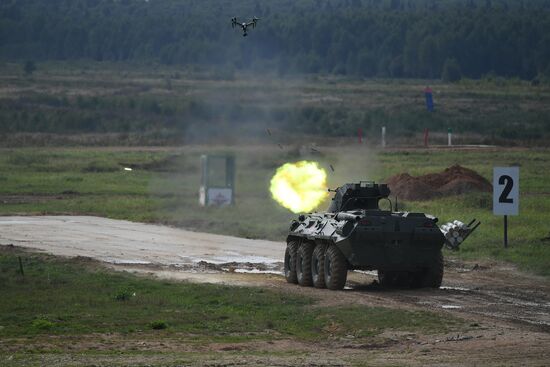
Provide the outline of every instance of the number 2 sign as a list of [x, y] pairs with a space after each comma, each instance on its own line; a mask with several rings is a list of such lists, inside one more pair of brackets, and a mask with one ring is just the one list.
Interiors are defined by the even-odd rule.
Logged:
[[518, 215], [519, 209], [519, 167], [494, 167], [493, 174], [493, 213], [496, 215]]

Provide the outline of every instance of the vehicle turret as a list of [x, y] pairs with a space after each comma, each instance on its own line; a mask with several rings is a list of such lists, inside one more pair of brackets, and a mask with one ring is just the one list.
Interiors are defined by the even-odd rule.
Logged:
[[358, 210], [362, 209], [367, 210], [375, 210], [379, 209], [379, 203], [380, 199], [387, 199], [390, 193], [390, 190], [386, 184], [377, 184], [372, 181], [362, 181], [359, 183], [349, 183], [331, 191], [335, 192], [334, 196], [330, 205], [327, 211], [334, 213], [342, 211]]

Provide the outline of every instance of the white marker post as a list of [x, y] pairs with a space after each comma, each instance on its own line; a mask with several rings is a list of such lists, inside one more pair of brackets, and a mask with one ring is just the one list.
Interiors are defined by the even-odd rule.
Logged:
[[519, 211], [519, 167], [494, 167], [493, 174], [493, 211], [494, 215], [504, 215], [504, 247], [508, 248], [508, 226], [507, 215], [518, 215]]
[[384, 149], [386, 146], [386, 127], [384, 126], [382, 126], [381, 135], [381, 145]]
[[448, 145], [449, 147], [452, 146], [452, 129], [450, 128], [448, 128]]

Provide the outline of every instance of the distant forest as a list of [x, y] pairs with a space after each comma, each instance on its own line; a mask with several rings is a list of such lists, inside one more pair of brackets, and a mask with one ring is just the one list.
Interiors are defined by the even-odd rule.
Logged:
[[[172, 65], [195, 65], [232, 70], [285, 73], [328, 73], [364, 77], [422, 78], [441, 78], [453, 81], [464, 77], [477, 78], [488, 75], [528, 79], [550, 77], [550, 0], [217, 0], [1, 0], [0, 5], [0, 58], [4, 60], [77, 60], [155, 62]], [[261, 18], [256, 29], [251, 30], [249, 37], [243, 38], [240, 31], [231, 29], [230, 19], [235, 16], [245, 19], [255, 16]]]

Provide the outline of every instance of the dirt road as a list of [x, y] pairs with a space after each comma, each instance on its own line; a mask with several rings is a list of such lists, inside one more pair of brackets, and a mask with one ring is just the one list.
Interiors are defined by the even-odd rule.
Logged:
[[123, 264], [160, 265], [187, 268], [203, 263], [216, 264], [237, 262], [244, 263], [262, 264], [273, 268], [284, 256], [284, 243], [260, 240], [254, 240], [188, 231], [169, 227], [87, 216], [29, 216], [27, 217], [0, 217], [0, 244], [10, 243], [19, 246], [36, 248], [56, 255], [69, 256], [85, 256], [115, 264]]
[[[281, 277], [247, 277], [237, 273], [267, 273], [282, 274], [282, 262], [285, 244], [281, 242], [254, 240], [189, 231], [163, 226], [87, 216], [31, 216], [25, 217], [0, 217], [0, 243], [39, 249], [56, 255], [69, 256], [86, 256], [132, 270], [154, 270], [158, 275], [213, 282], [237, 283], [280, 282]], [[347, 289], [357, 296], [371, 301], [373, 295], [386, 301], [442, 309], [462, 314], [480, 315], [528, 325], [550, 332], [550, 283], [546, 279], [521, 273], [509, 265], [500, 263], [488, 264], [465, 264], [452, 260], [446, 262], [446, 271], [442, 288], [438, 290], [405, 290], [380, 292], [375, 282], [376, 272], [355, 272], [350, 274]], [[316, 291], [323, 294], [328, 291]]]
[[[284, 243], [240, 238], [192, 232], [163, 226], [136, 223], [93, 217], [45, 216], [40, 217], [0, 217], [0, 244], [34, 248], [58, 255], [91, 257], [111, 264], [116, 268], [131, 271], [151, 273], [155, 276], [212, 282], [257, 285], [314, 296], [323, 304], [338, 305], [359, 304], [388, 306], [411, 309], [428, 309], [445, 314], [454, 315], [481, 325], [480, 329], [466, 339], [448, 340], [446, 344], [421, 340], [409, 343], [408, 348], [416, 346], [420, 352], [427, 342], [433, 349], [448, 353], [445, 357], [450, 364], [470, 361], [473, 354], [487, 358], [480, 364], [526, 364], [539, 364], [550, 359], [550, 283], [548, 279], [523, 273], [508, 264], [487, 262], [465, 263], [455, 260], [447, 260], [442, 289], [404, 290], [383, 290], [377, 284], [374, 272], [350, 272], [346, 289], [339, 292], [300, 287], [287, 284], [281, 275]], [[404, 345], [395, 345], [382, 354], [386, 361], [411, 364], [392, 354]], [[429, 363], [440, 363], [442, 359], [432, 359], [427, 355], [417, 360]]]

